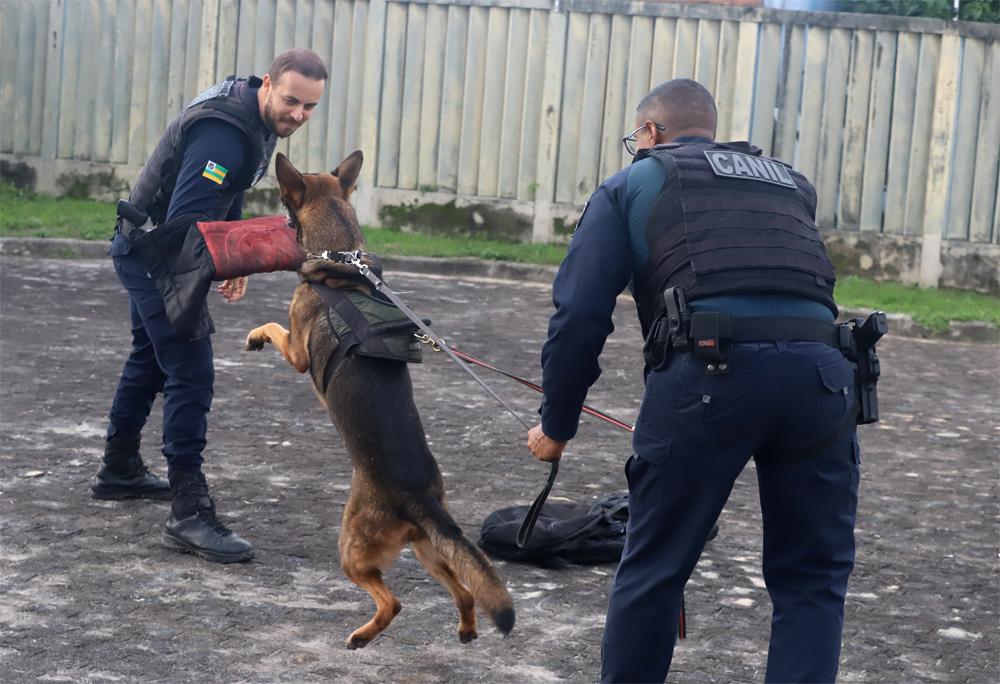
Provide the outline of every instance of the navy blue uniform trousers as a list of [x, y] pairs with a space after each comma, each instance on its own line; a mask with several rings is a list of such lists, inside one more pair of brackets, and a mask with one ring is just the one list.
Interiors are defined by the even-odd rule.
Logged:
[[663, 369], [650, 373], [633, 441], [634, 453], [626, 465], [630, 509], [625, 549], [611, 590], [603, 647], [602, 682], [663, 682], [673, 654], [684, 586], [704, 548], [705, 539], [730, 495], [735, 480], [751, 458], [755, 461], [763, 523], [763, 574], [773, 607], [766, 682], [826, 682], [835, 680], [838, 667], [847, 581], [854, 564], [854, 530], [860, 462], [855, 426], [817, 453], [811, 450], [807, 458], [797, 451], [823, 441], [853, 406], [854, 367], [835, 347], [809, 342], [735, 344], [728, 374], [708, 375], [703, 363], [690, 354], [674, 355]]
[[198, 470], [202, 463], [202, 452], [206, 443], [207, 417], [213, 395], [214, 372], [212, 344], [209, 335], [194, 341], [179, 337], [167, 318], [163, 301], [139, 256], [131, 251], [129, 240], [117, 232], [113, 240], [111, 253], [118, 278], [128, 294], [131, 320], [132, 348], [123, 370], [109, 415], [108, 437], [139, 435], [148, 417], [157, 393], [163, 393], [163, 451], [171, 470]]

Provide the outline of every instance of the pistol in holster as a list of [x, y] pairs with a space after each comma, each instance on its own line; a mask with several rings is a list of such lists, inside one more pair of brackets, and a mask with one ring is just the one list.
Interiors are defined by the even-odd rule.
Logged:
[[644, 343], [643, 352], [645, 362], [651, 370], [657, 370], [666, 365], [672, 350], [683, 352], [688, 350], [689, 346], [688, 334], [691, 315], [684, 292], [681, 288], [673, 287], [663, 291], [663, 308], [653, 323]]
[[142, 235], [154, 229], [155, 227], [148, 215], [143, 212], [133, 205], [126, 199], [120, 199], [117, 204], [117, 217], [116, 230], [121, 233], [130, 240], [134, 240]]
[[839, 347], [846, 357], [857, 365], [857, 390], [859, 405], [857, 424], [870, 424], [879, 421], [877, 393], [877, 384], [880, 374], [880, 362], [876, 352], [876, 342], [888, 332], [888, 323], [885, 313], [876, 310], [866, 318], [855, 318], [839, 326]]

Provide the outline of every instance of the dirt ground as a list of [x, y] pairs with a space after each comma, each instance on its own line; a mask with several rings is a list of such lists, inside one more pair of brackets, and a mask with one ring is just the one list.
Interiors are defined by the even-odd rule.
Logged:
[[[230, 306], [213, 296], [217, 380], [205, 469], [223, 520], [255, 544], [258, 557], [252, 563], [222, 567], [160, 547], [166, 502], [97, 502], [88, 497], [87, 483], [99, 466], [107, 408], [128, 346], [127, 303], [108, 261], [1, 257], [0, 280], [0, 681], [110, 681], [591, 682], [598, 678], [604, 611], [614, 566], [551, 570], [498, 562], [514, 598], [518, 624], [507, 639], [483, 622], [478, 641], [462, 646], [456, 636], [457, 614], [447, 594], [407, 551], [386, 579], [404, 605], [394, 624], [365, 650], [348, 651], [343, 640], [373, 612], [369, 597], [343, 577], [337, 561], [337, 534], [350, 472], [349, 458], [307, 382], [270, 349], [252, 354], [241, 351], [247, 330], [269, 320], [284, 322], [295, 275], [254, 276], [246, 300]], [[1000, 680], [998, 660], [998, 452], [998, 347], [888, 337], [882, 344], [881, 424], [862, 429], [863, 470], [857, 535], [858, 561], [848, 595], [841, 674], [842, 682], [994, 682]], [[689, 638], [677, 647], [669, 682], [763, 681], [770, 607], [760, 572], [760, 519], [754, 470], [745, 470], [687, 590]], [[443, 355], [425, 354], [425, 363], [411, 368], [424, 426], [445, 476], [451, 510], [471, 539], [489, 511], [533, 499], [547, 472], [525, 450], [523, 429]], [[390, 283], [455, 346], [500, 366], [534, 378], [551, 303], [547, 285], [389, 272]], [[622, 466], [630, 450], [629, 435], [587, 418], [566, 456], [553, 497], [583, 502], [625, 487]], [[622, 299], [590, 403], [626, 420], [634, 420], [640, 399], [641, 361], [633, 308]], [[503, 378], [490, 378], [492, 386], [531, 420], [539, 397]], [[162, 474], [158, 403], [144, 439], [145, 460]]]

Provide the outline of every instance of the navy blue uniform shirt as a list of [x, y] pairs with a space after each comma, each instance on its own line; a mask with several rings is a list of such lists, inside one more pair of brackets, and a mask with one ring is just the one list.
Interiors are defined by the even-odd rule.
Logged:
[[[232, 184], [244, 175], [245, 165], [253, 161], [249, 159], [246, 136], [236, 127], [219, 119], [207, 118], [194, 124], [187, 133], [184, 154], [165, 220], [187, 213], [207, 213], [219, 208], [222, 193], [230, 191]], [[232, 203], [224, 220], [237, 220], [241, 218], [243, 197], [242, 191]]]
[[[556, 311], [549, 321], [548, 338], [542, 350], [544, 398], [540, 410], [543, 433], [554, 440], [565, 441], [575, 436], [581, 411], [588, 389], [599, 377], [601, 370], [598, 359], [607, 337], [613, 330], [612, 315], [617, 297], [629, 284], [634, 273], [641, 270], [649, 256], [646, 233], [649, 212], [666, 179], [666, 169], [656, 160], [648, 156], [605, 180], [591, 197], [580, 219], [553, 284], [553, 301]], [[801, 298], [784, 295], [741, 295], [705, 299], [690, 303], [693, 310], [713, 310], [748, 316], [801, 316], [833, 320], [832, 315], [824, 305]], [[698, 137], [680, 137], [674, 143], [705, 143], [713, 141]]]

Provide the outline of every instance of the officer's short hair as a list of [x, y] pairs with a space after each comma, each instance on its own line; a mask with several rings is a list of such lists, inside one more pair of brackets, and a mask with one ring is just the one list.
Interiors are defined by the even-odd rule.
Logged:
[[293, 71], [313, 80], [328, 80], [328, 70], [319, 55], [309, 49], [299, 48], [294, 48], [283, 52], [276, 56], [267, 72], [273, 85], [277, 83], [281, 75], [288, 71]]
[[669, 112], [675, 123], [683, 123], [685, 127], [693, 125], [714, 129], [718, 119], [716, 104], [710, 92], [701, 84], [691, 79], [680, 78], [662, 82], [652, 89], [643, 99], [637, 107], [637, 118], [659, 122], [658, 118]]

